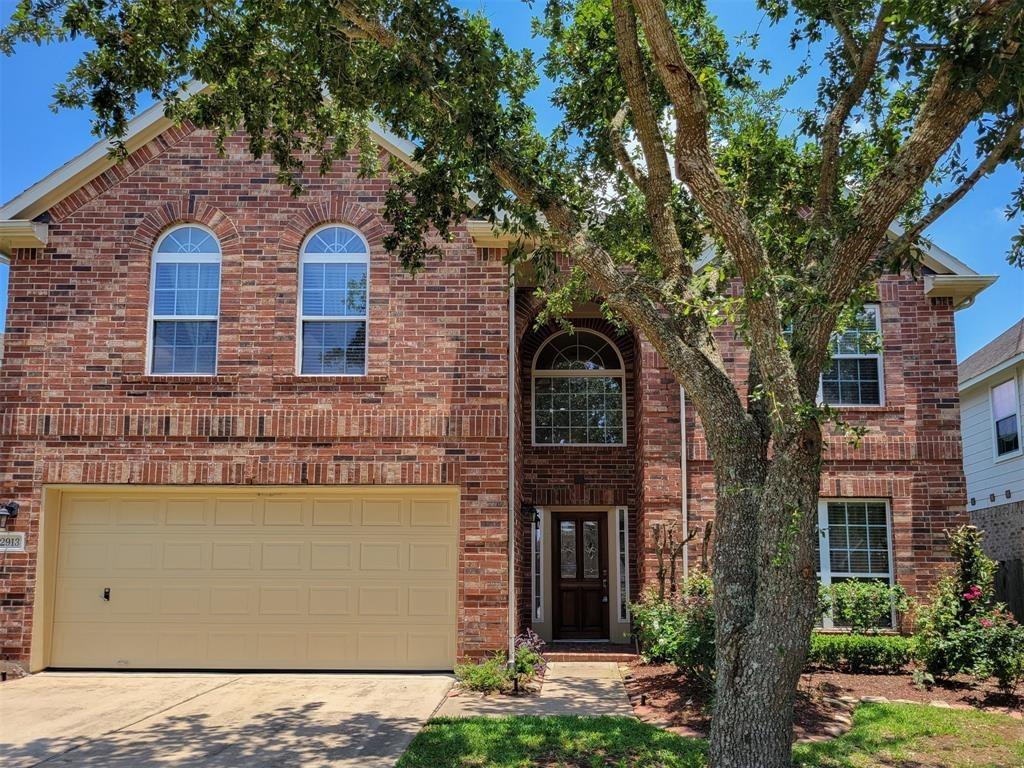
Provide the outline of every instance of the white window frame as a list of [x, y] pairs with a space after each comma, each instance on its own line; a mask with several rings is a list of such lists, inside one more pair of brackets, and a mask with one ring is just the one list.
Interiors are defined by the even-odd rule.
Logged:
[[[222, 295], [222, 251], [219, 239], [214, 232], [207, 227], [195, 222], [181, 222], [164, 231], [158, 238], [153, 248], [151, 261], [145, 371], [148, 376], [189, 377], [213, 377], [217, 375], [219, 364], [219, 317]], [[156, 280], [157, 265], [162, 263], [184, 264], [205, 264], [214, 263], [219, 265], [217, 315], [156, 315], [155, 310]], [[157, 321], [194, 321], [215, 322], [217, 326], [214, 365], [214, 371], [210, 373], [153, 372], [154, 342], [154, 328]], [[213, 238], [221, 252], [215, 253], [158, 253], [159, 249], [165, 239], [174, 232], [186, 228], [193, 228], [203, 230]]]
[[[531, 570], [530, 574], [531, 594], [531, 604], [532, 622], [539, 623], [544, 623], [543, 572], [543, 549], [546, 538], [544, 534], [544, 510], [538, 507], [535, 511], [534, 519], [531, 524]], [[541, 585], [538, 591], [538, 580]]]
[[[832, 584], [828, 514], [828, 503], [864, 503], [883, 504], [885, 509], [887, 545], [887, 564], [888, 570], [887, 574], [852, 572], [845, 572], [838, 578], [861, 579], [873, 579], [887, 582], [891, 586], [895, 584], [892, 518], [890, 501], [884, 498], [846, 497], [819, 498], [818, 510], [819, 562], [818, 578], [821, 585], [828, 586]], [[825, 614], [822, 618], [822, 628], [831, 629], [835, 628], [831, 615]], [[895, 608], [892, 610], [891, 625], [896, 626]]]
[[[883, 351], [884, 341], [881, 325], [881, 305], [877, 303], [864, 303], [862, 310], [872, 308], [875, 320], [875, 332], [878, 343], [878, 348], [876, 352], [870, 353], [845, 354], [837, 352], [829, 355], [829, 360], [852, 359], [876, 359], [879, 391], [879, 404], [834, 404], [828, 403], [829, 407], [839, 409], [862, 409], [881, 408], [886, 405], [886, 399]], [[819, 385], [817, 397], [818, 403], [824, 405], [823, 388], [824, 371], [819, 377]], [[841, 335], [842, 331], [837, 329], [835, 336]]]
[[[365, 378], [369, 373], [370, 339], [370, 322], [369, 318], [371, 277], [370, 272], [370, 250], [368, 242], [362, 233], [354, 227], [338, 223], [328, 223], [317, 227], [308, 233], [300, 247], [298, 263], [298, 288], [296, 314], [295, 372], [297, 376], [320, 378]], [[304, 271], [303, 266], [307, 263], [337, 264], [342, 263], [361, 263], [366, 265], [366, 296], [365, 309], [362, 316], [348, 316], [304, 315], [303, 310], [303, 287]], [[305, 322], [360, 322], [365, 324], [365, 356], [363, 373], [302, 373], [303, 326]], [[361, 239], [366, 249], [366, 254], [306, 254], [306, 248], [310, 240], [320, 232], [333, 228], [341, 228], [352, 232]]]
[[[571, 331], [562, 331], [551, 334], [540, 346], [534, 355], [531, 367], [531, 442], [533, 446], [544, 448], [593, 447], [624, 447], [628, 442], [628, 416], [626, 404], [626, 390], [627, 384], [624, 360], [617, 344], [605, 334], [588, 328], [579, 328], [576, 332], [590, 333], [603, 339], [613, 350], [619, 363], [619, 369], [579, 370], [537, 370], [537, 361], [542, 351], [556, 338], [572, 333]], [[604, 378], [619, 378], [621, 382], [622, 442], [608, 443], [539, 443], [536, 439], [536, 379], [541, 378], [583, 378], [581, 377]]]
[[[629, 601], [630, 597], [629, 582], [629, 519], [627, 506], [616, 507], [615, 522], [615, 546], [618, 575], [616, 586], [616, 595], [617, 615], [619, 623], [629, 623], [630, 619]], [[624, 536], [620, 536], [620, 532], [624, 530]]]
[[[989, 398], [993, 453], [993, 461], [997, 463], [1020, 456], [1024, 450], [1024, 437], [1021, 426], [1021, 416], [1020, 395], [1016, 373], [1014, 372], [1010, 378], [993, 385], [989, 389]], [[1017, 438], [1018, 446], [1016, 450], [1002, 454], [998, 453], [998, 439], [994, 406], [994, 390], [1010, 382], [1013, 386], [1013, 397], [1012, 401], [1014, 405], [1017, 427]]]

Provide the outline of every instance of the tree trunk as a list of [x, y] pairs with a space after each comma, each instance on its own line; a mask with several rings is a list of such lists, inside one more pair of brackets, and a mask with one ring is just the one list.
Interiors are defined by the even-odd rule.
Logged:
[[781, 768], [791, 766], [793, 711], [796, 687], [806, 659], [809, 637], [815, 621], [817, 584], [815, 556], [816, 516], [820, 471], [821, 433], [813, 424], [781, 447], [774, 445], [773, 458], [768, 460], [766, 446], [750, 444], [716, 457], [716, 537], [712, 565], [716, 622], [716, 686], [710, 741], [710, 765], [714, 768]]

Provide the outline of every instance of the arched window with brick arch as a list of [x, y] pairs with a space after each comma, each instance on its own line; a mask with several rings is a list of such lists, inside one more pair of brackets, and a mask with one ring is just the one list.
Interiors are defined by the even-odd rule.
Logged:
[[299, 375], [363, 376], [366, 372], [367, 362], [369, 245], [361, 233], [350, 227], [333, 224], [315, 229], [301, 246], [299, 272], [299, 316], [297, 366]]
[[532, 372], [533, 398], [533, 443], [537, 445], [625, 445], [625, 369], [622, 356], [612, 340], [596, 331], [577, 329], [554, 334], [544, 342], [535, 355]]
[[193, 224], [172, 227], [158, 239], [153, 253], [150, 308], [148, 369], [150, 373], [164, 375], [212, 375], [216, 373], [220, 291], [221, 249], [217, 237], [206, 228]]

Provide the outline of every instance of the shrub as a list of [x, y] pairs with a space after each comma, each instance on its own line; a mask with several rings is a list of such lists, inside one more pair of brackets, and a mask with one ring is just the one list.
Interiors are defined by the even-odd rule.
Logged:
[[463, 688], [487, 693], [507, 692], [517, 684], [523, 686], [539, 674], [546, 664], [542, 652], [545, 642], [531, 630], [515, 638], [515, 655], [514, 664], [509, 667], [506, 652], [498, 651], [481, 662], [463, 664], [455, 666], [455, 675]]
[[711, 601], [711, 579], [704, 572], [698, 572], [683, 579], [678, 594], [659, 600], [656, 592], [650, 590], [642, 600], [632, 606], [634, 628], [645, 660], [652, 663], [666, 663], [674, 665], [679, 671], [703, 686], [710, 687], [714, 676], [715, 646], [715, 624]]
[[968, 673], [983, 678], [994, 677], [1004, 690], [1013, 690], [1024, 678], [1024, 628], [1012, 618], [1003, 605], [995, 603], [993, 584], [996, 563], [984, 555], [981, 548], [982, 533], [972, 526], [963, 526], [950, 536], [950, 549], [956, 560], [955, 571], [939, 581], [929, 603], [919, 609], [914, 653], [928, 674], [935, 678], [947, 678], [960, 673]]
[[897, 635], [832, 634], [812, 632], [808, 661], [809, 664], [829, 669], [853, 672], [873, 671], [890, 672], [900, 671], [912, 660], [912, 639]]
[[867, 581], [847, 581], [819, 587], [819, 604], [823, 613], [830, 613], [835, 626], [848, 627], [854, 634], [867, 634], [892, 625], [892, 612], [903, 613], [909, 608], [910, 601], [904, 589], [898, 585], [891, 585], [879, 580]]
[[483, 661], [479, 662], [456, 665], [455, 674], [463, 688], [488, 693], [507, 691], [513, 686], [505, 652], [498, 651]]

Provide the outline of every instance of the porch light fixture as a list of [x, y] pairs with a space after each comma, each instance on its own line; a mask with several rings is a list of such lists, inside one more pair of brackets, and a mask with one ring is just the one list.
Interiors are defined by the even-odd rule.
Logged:
[[9, 501], [0, 506], [0, 530], [6, 529], [8, 525], [8, 521], [12, 518], [17, 516], [20, 506], [17, 501]]
[[523, 504], [521, 507], [521, 513], [524, 518], [535, 524], [541, 520], [537, 509], [535, 506], [528, 504]]

